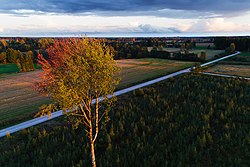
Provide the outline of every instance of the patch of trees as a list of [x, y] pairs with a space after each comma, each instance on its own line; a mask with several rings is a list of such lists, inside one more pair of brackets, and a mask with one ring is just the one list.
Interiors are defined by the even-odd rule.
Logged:
[[215, 39], [214, 37], [214, 42], [216, 49], [224, 50], [229, 47], [231, 43], [234, 43], [236, 48], [236, 50], [241, 51], [250, 51], [250, 38], [248, 37], [237, 37], [239, 38], [231, 37], [216, 37]]
[[115, 53], [114, 59], [130, 59], [143, 58], [148, 57], [148, 51], [146, 46], [138, 44], [121, 43], [110, 43], [110, 45], [114, 48], [115, 52]]
[[[111, 110], [111, 120], [103, 130], [98, 139], [96, 156], [98, 157], [97, 166], [142, 166], [146, 167], [163, 166], [248, 166], [249, 162], [249, 136], [250, 108], [249, 104], [250, 98], [250, 87], [249, 82], [236, 79], [194, 75], [187, 75], [170, 79], [146, 88], [140, 89], [126, 95], [119, 97], [117, 105]], [[57, 121], [52, 125], [46, 125], [25, 130], [7, 138], [1, 139], [0, 146], [0, 166], [91, 166], [91, 158], [88, 152], [90, 145], [84, 136], [84, 132], [80, 130], [73, 130], [70, 124], [63, 124]]]
[[[148, 51], [146, 46], [138, 44], [120, 43], [111, 43], [110, 45], [114, 47], [115, 53], [115, 59], [128, 59], [147, 58], [152, 58], [171, 59], [175, 60], [194, 61], [203, 61], [206, 59], [202, 59], [205, 57], [200, 58], [197, 54], [191, 53], [189, 53], [189, 50], [192, 45], [192, 48], [194, 44], [186, 43], [188, 44], [183, 44], [184, 49], [183, 52], [181, 52], [171, 53], [163, 50], [163, 46], [161, 45], [157, 47], [155, 45], [151, 51], [151, 52]], [[186, 48], [187, 46], [187, 50]]]
[[176, 52], [172, 53], [165, 51], [158, 51], [153, 49], [149, 54], [149, 57], [153, 58], [170, 59], [174, 60], [191, 61], [199, 62], [201, 61], [205, 61], [206, 57], [205, 55], [204, 55], [200, 57], [197, 54], [193, 53], [183, 52], [185, 53], [180, 52]]
[[19, 51], [18, 52], [18, 56], [16, 62], [17, 65], [20, 71], [20, 72], [24, 72], [36, 70], [35, 69], [33, 61], [33, 55], [32, 51], [28, 51], [25, 56]]
[[20, 72], [24, 72], [31, 71], [35, 70], [33, 60], [33, 52], [31, 51], [27, 51], [29, 52], [24, 53], [18, 50], [15, 50], [11, 48], [9, 48], [4, 52], [0, 53], [0, 63], [3, 64], [9, 63], [13, 63], [17, 64], [18, 68], [19, 68]]

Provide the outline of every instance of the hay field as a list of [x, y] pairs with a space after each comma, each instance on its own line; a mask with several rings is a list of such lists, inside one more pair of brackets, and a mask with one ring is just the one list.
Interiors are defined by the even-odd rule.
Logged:
[[121, 75], [122, 79], [119, 86], [118, 87], [119, 89], [127, 87], [132, 85], [135, 83], [139, 83], [146, 80], [158, 77], [159, 76], [165, 75], [184, 68], [192, 66], [195, 63], [191, 62], [179, 61], [163, 59], [143, 58], [145, 59], [133, 59], [117, 60], [118, 66], [122, 68]]
[[[0, 75], [0, 129], [7, 126], [15, 124], [19, 122], [33, 118], [34, 114], [38, 111], [39, 107], [43, 104], [51, 102], [51, 100], [46, 97], [40, 95], [34, 91], [32, 86], [34, 82], [39, 80], [39, 75], [42, 71], [38, 70], [32, 72]], [[118, 87], [120, 89], [133, 85], [137, 83], [170, 73], [177, 70], [182, 68], [189, 67], [195, 63], [189, 62], [177, 61], [157, 59], [127, 59], [125, 60], [118, 60], [117, 62], [118, 66], [122, 68], [121, 75], [122, 79]]]
[[239, 76], [246, 77], [250, 77], [250, 66], [248, 65], [216, 65], [214, 66], [209, 68], [205, 71], [208, 72], [220, 74], [234, 75]]
[[6, 123], [7, 124], [13, 124], [11, 123], [22, 121], [28, 116], [31, 118], [41, 105], [50, 101], [49, 99], [40, 95], [36, 92], [34, 91], [32, 86], [34, 82], [39, 80], [39, 75], [42, 71], [34, 71], [32, 72], [22, 73], [7, 75], [0, 75], [0, 127], [4, 127]]

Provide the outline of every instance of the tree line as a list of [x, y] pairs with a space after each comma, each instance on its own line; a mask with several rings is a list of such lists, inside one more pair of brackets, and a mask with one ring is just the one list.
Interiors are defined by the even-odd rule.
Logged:
[[230, 44], [234, 43], [236, 48], [236, 50], [241, 51], [248, 51], [249, 53], [250, 49], [250, 38], [248, 37], [216, 37], [215, 39], [214, 37], [214, 42], [216, 49], [224, 50], [230, 46]]
[[34, 63], [37, 63], [38, 53], [42, 53], [45, 57], [48, 56], [47, 51], [46, 49], [51, 45], [53, 44], [54, 40], [55, 39], [49, 38], [34, 39], [32, 38], [19, 38], [15, 39], [11, 39], [9, 40], [1, 39], [0, 42], [0, 64], [5, 64], [12, 63], [16, 64], [20, 71], [21, 72], [31, 71], [35, 70]]

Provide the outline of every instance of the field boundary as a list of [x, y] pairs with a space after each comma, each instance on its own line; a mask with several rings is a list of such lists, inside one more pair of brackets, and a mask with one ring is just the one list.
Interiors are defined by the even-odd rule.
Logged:
[[[53, 119], [61, 116], [65, 113], [61, 110], [58, 111], [54, 112], [49, 116], [47, 115], [40, 117], [32, 119], [33, 120], [26, 121], [22, 123], [0, 130], [0, 138], [6, 136], [7, 134], [11, 134], [26, 128], [28, 128]], [[189, 68], [175, 72], [159, 78], [154, 79], [150, 81], [145, 82], [125, 89], [114, 92], [114, 94], [112, 95], [108, 95], [108, 98], [110, 98], [114, 96], [118, 96], [135, 90], [140, 88], [148, 86], [153, 84], [167, 79], [176, 76], [190, 72], [191, 72], [192, 68], [191, 66], [190, 68]], [[212, 61], [202, 64], [201, 67], [203, 67], [217, 62], [240, 54], [240, 52], [236, 52], [236, 53], [222, 57]], [[100, 96], [99, 101], [101, 101], [104, 99], [101, 97]], [[96, 100], [94, 99], [92, 102], [92, 104], [94, 104]]]
[[201, 72], [201, 74], [215, 76], [223, 77], [230, 78], [236, 78], [241, 79], [250, 80], [250, 78], [246, 77], [239, 76], [233, 75], [221, 74], [206, 72]]

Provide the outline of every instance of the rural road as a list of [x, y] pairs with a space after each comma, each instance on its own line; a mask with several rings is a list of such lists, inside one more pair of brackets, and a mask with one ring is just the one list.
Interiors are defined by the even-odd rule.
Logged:
[[[2, 137], [6, 136], [7, 133], [11, 134], [26, 128], [45, 122], [63, 115], [63, 111], [62, 110], [58, 110], [60, 111], [53, 112], [50, 117], [46, 116], [39, 117], [13, 126], [0, 130], [0, 137]], [[118, 96], [132, 91], [143, 87], [148, 86], [153, 84], [167, 79], [172, 77], [180, 75], [186, 73], [191, 72], [192, 67], [190, 68], [189, 68], [182, 70], [173, 73], [156, 79], [139, 84], [125, 89], [114, 92], [114, 94], [113, 96]], [[240, 52], [236, 52], [236, 53], [220, 58], [217, 59], [200, 65], [203, 67], [217, 62], [240, 54]], [[95, 100], [93, 100], [92, 103], [93, 105], [95, 102]], [[99, 101], [102, 101], [102, 98], [99, 98]], [[112, 97], [112, 95], [107, 96], [110, 97], [108, 98]]]

